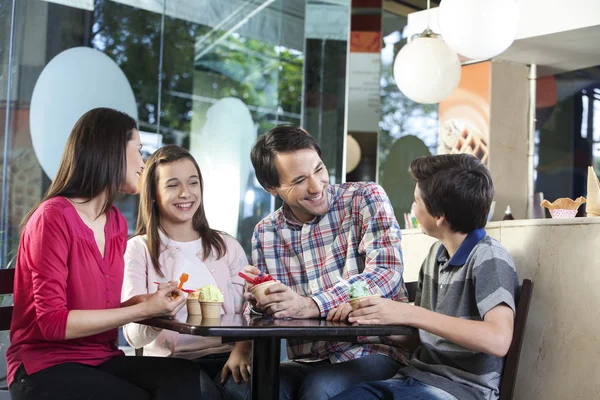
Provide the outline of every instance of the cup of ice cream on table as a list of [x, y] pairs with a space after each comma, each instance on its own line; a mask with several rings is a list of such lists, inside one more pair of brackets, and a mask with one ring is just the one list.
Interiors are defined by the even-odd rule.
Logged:
[[197, 316], [201, 316], [202, 314], [201, 308], [199, 300], [200, 293], [200, 289], [198, 289], [190, 293], [188, 293], [186, 302], [188, 315]]
[[271, 275], [261, 273], [253, 279], [253, 286], [250, 291], [257, 301], [260, 301], [265, 295], [266, 289], [274, 284], [279, 282], [273, 279]]
[[361, 301], [371, 298], [377, 298], [382, 297], [378, 294], [374, 295], [370, 293], [368, 285], [362, 281], [356, 281], [350, 285], [349, 292], [349, 302], [351, 306], [353, 311], [357, 310]]
[[199, 291], [199, 301], [201, 308], [202, 315], [203, 319], [218, 319], [221, 314], [222, 305], [224, 300], [223, 294], [217, 286], [210, 284], [202, 286]]

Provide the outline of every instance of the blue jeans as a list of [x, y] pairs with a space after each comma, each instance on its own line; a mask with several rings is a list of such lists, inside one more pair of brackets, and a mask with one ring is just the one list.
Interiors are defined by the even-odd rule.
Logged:
[[404, 378], [400, 377], [381, 381], [363, 383], [343, 392], [332, 399], [334, 400], [355, 399], [366, 400], [374, 400], [378, 399], [393, 400], [458, 400], [454, 396], [440, 389], [423, 383], [412, 378]]
[[[280, 364], [280, 377], [279, 400], [326, 400], [361, 382], [386, 379], [394, 376], [403, 364], [391, 358], [381, 355], [370, 355], [361, 358], [339, 363], [332, 363], [325, 361], [310, 363], [303, 363], [291, 361]], [[243, 383], [236, 385], [233, 379], [228, 379], [224, 385], [232, 400], [249, 400], [251, 396], [249, 384]]]
[[361, 382], [385, 379], [393, 377], [404, 364], [386, 356], [375, 354], [344, 362], [334, 363], [327, 361], [312, 363], [286, 362], [281, 364], [280, 371], [280, 400], [324, 400], [329, 399]]

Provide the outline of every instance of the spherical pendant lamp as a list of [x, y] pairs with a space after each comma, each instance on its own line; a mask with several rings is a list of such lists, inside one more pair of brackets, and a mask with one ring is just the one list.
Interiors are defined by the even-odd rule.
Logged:
[[511, 45], [515, 38], [519, 27], [520, 13], [519, 8], [515, 0], [442, 0], [438, 13], [440, 32], [447, 45], [459, 54], [470, 59], [489, 59], [502, 53]]
[[461, 74], [461, 66], [457, 54], [446, 45], [443, 39], [427, 28], [424, 32], [416, 36], [399, 51], [394, 63], [394, 77], [397, 85], [403, 94], [413, 101], [426, 104], [438, 103], [452, 93], [459, 83]]

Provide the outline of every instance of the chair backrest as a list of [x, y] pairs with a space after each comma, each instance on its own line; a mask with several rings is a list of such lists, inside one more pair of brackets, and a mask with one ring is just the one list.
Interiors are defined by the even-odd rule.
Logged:
[[411, 303], [415, 301], [418, 284], [417, 280], [412, 282], [405, 282], [405, 285], [407, 290], [409, 302], [411, 302]]
[[505, 359], [504, 369], [501, 380], [500, 391], [500, 400], [511, 400], [513, 397], [518, 365], [525, 329], [529, 309], [533, 286], [533, 282], [528, 279], [524, 279], [521, 288], [516, 313], [516, 317], [511, 345]]
[[[0, 269], [0, 295], [12, 295], [14, 286], [14, 277], [15, 269]], [[13, 311], [13, 306], [5, 306], [0, 308], [0, 331], [5, 331], [10, 329], [10, 325]]]

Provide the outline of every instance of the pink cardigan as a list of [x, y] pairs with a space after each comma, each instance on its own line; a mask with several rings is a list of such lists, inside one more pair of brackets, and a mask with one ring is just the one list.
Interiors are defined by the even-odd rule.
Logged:
[[[213, 338], [185, 335], [166, 330], [156, 330], [147, 326], [134, 323], [129, 323], [123, 327], [124, 336], [130, 345], [135, 348], [144, 348], [144, 355], [151, 356], [172, 356], [193, 359], [209, 355], [229, 352], [232, 348], [232, 344], [222, 344], [220, 338]], [[125, 254], [125, 272], [121, 299], [124, 301], [138, 294], [154, 293], [157, 289], [156, 281], [164, 282], [170, 280], [178, 280], [177, 267], [180, 262], [180, 253], [177, 247], [165, 246], [159, 255], [159, 260], [165, 277], [160, 277], [156, 272], [151, 262], [145, 235], [131, 238], [128, 242]], [[248, 264], [246, 256], [242, 248], [236, 239], [228, 235], [222, 235], [228, 251], [225, 256], [218, 260], [211, 254], [204, 262], [213, 276], [224, 296], [223, 311], [228, 314], [243, 313], [245, 304], [243, 294], [244, 281], [237, 274]], [[187, 310], [184, 306], [177, 316], [187, 318]], [[161, 238], [163, 243], [167, 242], [166, 238], [161, 232]]]

